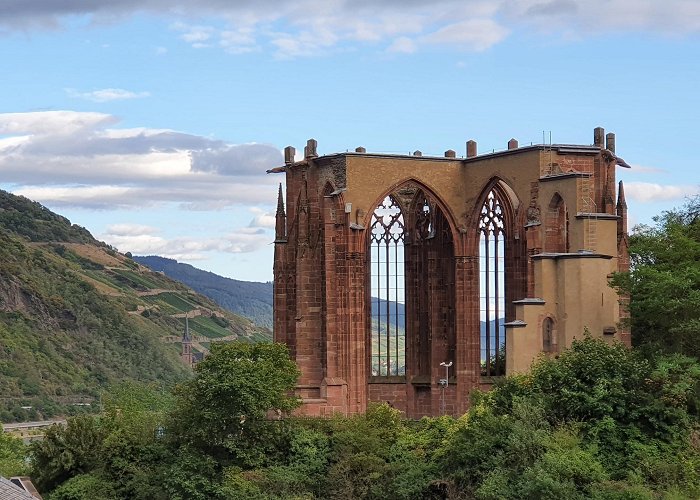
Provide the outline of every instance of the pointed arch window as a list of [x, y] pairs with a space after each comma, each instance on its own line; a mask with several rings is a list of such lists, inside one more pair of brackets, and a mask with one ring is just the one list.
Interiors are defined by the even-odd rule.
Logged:
[[371, 299], [372, 317], [371, 324], [371, 375], [376, 376], [405, 376], [405, 281], [404, 258], [405, 224], [404, 217], [400, 207], [392, 196], [387, 196], [377, 207], [372, 215], [370, 239]]
[[481, 375], [486, 376], [494, 376], [505, 375], [505, 287], [506, 283], [505, 274], [505, 227], [504, 206], [496, 191], [492, 189], [488, 194], [481, 210], [479, 222], [480, 242], [479, 252], [480, 256], [480, 277]]

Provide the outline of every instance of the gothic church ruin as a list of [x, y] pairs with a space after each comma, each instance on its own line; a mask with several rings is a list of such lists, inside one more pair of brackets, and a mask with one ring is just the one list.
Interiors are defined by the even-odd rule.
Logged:
[[472, 389], [487, 389], [498, 376], [527, 371], [538, 355], [554, 355], [588, 330], [592, 336], [629, 343], [629, 332], [621, 323], [620, 296], [607, 284], [611, 273], [628, 270], [627, 211], [621, 182], [616, 192], [616, 166], [627, 166], [615, 153], [615, 136], [596, 128], [593, 145], [534, 145], [521, 147], [512, 139], [505, 151], [478, 155], [476, 142], [468, 141], [465, 158], [448, 149], [442, 157], [426, 157], [419, 150], [411, 155], [371, 154], [360, 148], [350, 152], [318, 156], [315, 140], [308, 141], [303, 160], [295, 161], [295, 148], [285, 148], [285, 165], [270, 171], [286, 173], [286, 198], [280, 189], [277, 211], [274, 270], [274, 339], [287, 344], [301, 371], [296, 392], [303, 398], [302, 412], [309, 415], [352, 414], [365, 411], [369, 402], [388, 402], [411, 417], [465, 412]]

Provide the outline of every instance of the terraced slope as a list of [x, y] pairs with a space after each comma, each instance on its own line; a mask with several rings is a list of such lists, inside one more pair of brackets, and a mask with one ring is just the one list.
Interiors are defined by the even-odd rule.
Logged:
[[156, 271], [163, 272], [170, 277], [187, 285], [196, 291], [210, 298], [222, 307], [234, 313], [248, 318], [263, 327], [272, 328], [273, 318], [272, 306], [273, 302], [273, 286], [271, 282], [255, 282], [236, 280], [220, 276], [171, 259], [157, 256], [133, 256], [134, 260]]

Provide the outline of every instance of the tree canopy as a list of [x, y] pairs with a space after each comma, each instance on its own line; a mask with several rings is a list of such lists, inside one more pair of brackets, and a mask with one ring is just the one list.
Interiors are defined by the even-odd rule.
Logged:
[[637, 226], [630, 238], [631, 273], [616, 275], [611, 283], [630, 295], [630, 307], [632, 332], [634, 345], [666, 352], [677, 352], [699, 357], [700, 353], [700, 342], [697, 337], [700, 332], [700, 195], [688, 201], [683, 208], [665, 212], [654, 218], [654, 224]]
[[488, 392], [475, 394], [469, 412], [460, 418], [442, 417], [405, 420], [399, 411], [386, 405], [372, 405], [364, 415], [318, 419], [288, 417], [278, 421], [273, 410], [291, 410], [298, 402], [288, 394], [298, 374], [283, 345], [221, 344], [198, 368], [194, 379], [181, 385], [170, 398], [154, 387], [121, 386], [105, 400], [108, 408], [104, 415], [70, 420], [68, 427], [52, 429], [42, 443], [32, 445], [36, 479], [53, 498], [244, 499], [334, 498], [357, 499], [477, 498], [482, 499], [524, 498], [611, 499], [696, 498], [700, 495], [700, 454], [692, 409], [700, 373], [698, 362], [678, 354], [647, 359], [641, 352], [586, 336], [556, 358], [541, 357], [529, 374], [509, 377]]
[[173, 423], [174, 427], [185, 429], [193, 441], [211, 446], [226, 446], [249, 427], [265, 419], [268, 412], [278, 410], [285, 413], [298, 406], [298, 400], [290, 394], [299, 375], [297, 365], [290, 359], [285, 344], [263, 343], [251, 344], [236, 342], [212, 344], [210, 354], [196, 366], [194, 378], [178, 387], [176, 394], [177, 400]]

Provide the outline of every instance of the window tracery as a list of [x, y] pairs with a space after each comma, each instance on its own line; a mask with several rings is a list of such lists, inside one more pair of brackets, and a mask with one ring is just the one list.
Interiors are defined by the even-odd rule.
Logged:
[[488, 194], [481, 210], [479, 222], [480, 242], [480, 279], [481, 375], [486, 376], [497, 376], [505, 374], [505, 314], [505, 224], [504, 207], [496, 191], [492, 189]]
[[376, 208], [371, 218], [370, 235], [372, 324], [371, 331], [371, 375], [376, 376], [400, 376], [405, 374], [405, 282], [404, 259], [405, 224], [404, 217], [400, 206], [392, 196], [387, 196]]

